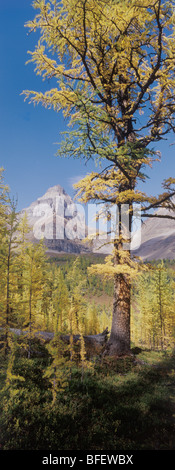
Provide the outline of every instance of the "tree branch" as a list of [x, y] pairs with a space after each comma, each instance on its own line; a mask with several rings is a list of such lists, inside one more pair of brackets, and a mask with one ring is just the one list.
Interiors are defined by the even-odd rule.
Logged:
[[167, 200], [168, 200], [175, 195], [175, 191], [173, 192], [172, 193], [165, 196], [160, 200], [156, 202], [151, 204], [147, 207], [140, 209], [143, 211], [149, 210], [153, 208], [159, 208], [163, 207], [160, 205]]
[[133, 115], [137, 110], [141, 102], [144, 95], [147, 91], [149, 87], [155, 80], [157, 71], [159, 70], [161, 64], [162, 50], [162, 26], [160, 22], [160, 10], [161, 0], [159, 0], [158, 3], [158, 10], [157, 12], [155, 7], [154, 7], [157, 24], [159, 32], [158, 37], [158, 45], [157, 62], [155, 66], [152, 71], [152, 72], [147, 81], [145, 85], [141, 85], [142, 89], [137, 99], [131, 108], [128, 114]]
[[169, 215], [149, 214], [142, 214], [141, 217], [148, 218], [159, 218], [168, 219], [175, 220], [175, 215], [174, 217]]

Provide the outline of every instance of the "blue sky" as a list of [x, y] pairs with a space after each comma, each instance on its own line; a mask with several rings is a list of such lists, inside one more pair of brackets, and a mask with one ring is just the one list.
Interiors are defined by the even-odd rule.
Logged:
[[[21, 94], [24, 89], [35, 90], [49, 89], [51, 83], [43, 83], [42, 78], [35, 75], [33, 64], [25, 65], [29, 57], [26, 51], [33, 50], [36, 42], [36, 34], [27, 35], [28, 30], [23, 26], [26, 22], [34, 17], [35, 12], [32, 7], [32, 0], [0, 0], [0, 122], [0, 166], [5, 168], [5, 182], [10, 186], [11, 194], [18, 197], [18, 210], [30, 205], [35, 200], [44, 194], [49, 187], [60, 183], [72, 197], [74, 193], [72, 183], [79, 177], [84, 175], [95, 167], [91, 163], [85, 166], [84, 161], [63, 159], [55, 156], [57, 149], [56, 143], [61, 139], [60, 131], [66, 130], [66, 124], [61, 114], [58, 114], [51, 110], [47, 110], [40, 106], [29, 105]], [[161, 143], [156, 147], [162, 151], [162, 162], [154, 164], [153, 169], [149, 171], [150, 180], [140, 188], [150, 194], [155, 194], [161, 191], [161, 180], [175, 174], [175, 167], [174, 158], [175, 146], [168, 145], [175, 141], [175, 135], [169, 141]]]

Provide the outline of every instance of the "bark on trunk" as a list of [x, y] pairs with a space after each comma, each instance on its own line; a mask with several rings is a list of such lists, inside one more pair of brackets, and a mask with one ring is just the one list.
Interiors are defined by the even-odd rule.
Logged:
[[[131, 280], [129, 274], [114, 274], [114, 286], [113, 309], [112, 325], [110, 337], [106, 348], [105, 355], [116, 356], [126, 355], [130, 354], [130, 318], [131, 296]], [[126, 227], [123, 227], [122, 218], [121, 205], [118, 205], [119, 213], [119, 237], [114, 242], [114, 266], [121, 266], [125, 263], [129, 268], [130, 260], [130, 248], [125, 251], [123, 242], [130, 243], [130, 238], [132, 222], [132, 204], [129, 204], [130, 209], [129, 214], [129, 232], [123, 239], [123, 233]], [[123, 254], [126, 253], [126, 256]]]
[[129, 275], [117, 275], [114, 279], [114, 290], [113, 311], [113, 315], [111, 332], [110, 336], [109, 341], [106, 348], [105, 354], [112, 356], [126, 355], [130, 353], [130, 290], [131, 292]]

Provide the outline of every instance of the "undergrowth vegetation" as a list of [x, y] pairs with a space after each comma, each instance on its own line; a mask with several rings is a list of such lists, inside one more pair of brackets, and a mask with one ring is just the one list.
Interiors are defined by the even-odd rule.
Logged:
[[174, 424], [172, 395], [175, 382], [175, 357], [162, 353], [157, 353], [156, 356], [150, 352], [143, 351], [135, 358], [123, 358], [116, 360], [107, 358], [102, 361], [97, 360], [93, 370], [86, 370], [82, 381], [81, 368], [73, 366], [64, 390], [59, 389], [53, 402], [52, 385], [45, 373], [50, 362], [49, 354], [42, 358], [33, 358], [29, 360], [21, 356], [16, 357], [10, 371], [8, 358], [5, 362], [1, 359], [0, 426], [1, 430], [0, 445], [1, 450], [45, 450], [114, 450], [173, 449]]

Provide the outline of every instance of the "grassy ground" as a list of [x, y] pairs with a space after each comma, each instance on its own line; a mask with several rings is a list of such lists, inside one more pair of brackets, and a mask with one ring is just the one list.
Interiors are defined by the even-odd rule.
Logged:
[[1, 430], [0, 443], [1, 450], [92, 450], [143, 450], [147, 449], [162, 450], [175, 450], [175, 356], [156, 352], [142, 351], [136, 358], [106, 359], [102, 362], [97, 362], [94, 370], [85, 374], [82, 382], [81, 370], [74, 367], [70, 383], [63, 392], [58, 392], [56, 401], [53, 407], [51, 388], [43, 374], [47, 365], [48, 357], [38, 359], [34, 358], [29, 360], [20, 357], [15, 361], [9, 382], [5, 384], [6, 370], [6, 364], [1, 359], [0, 426]]

